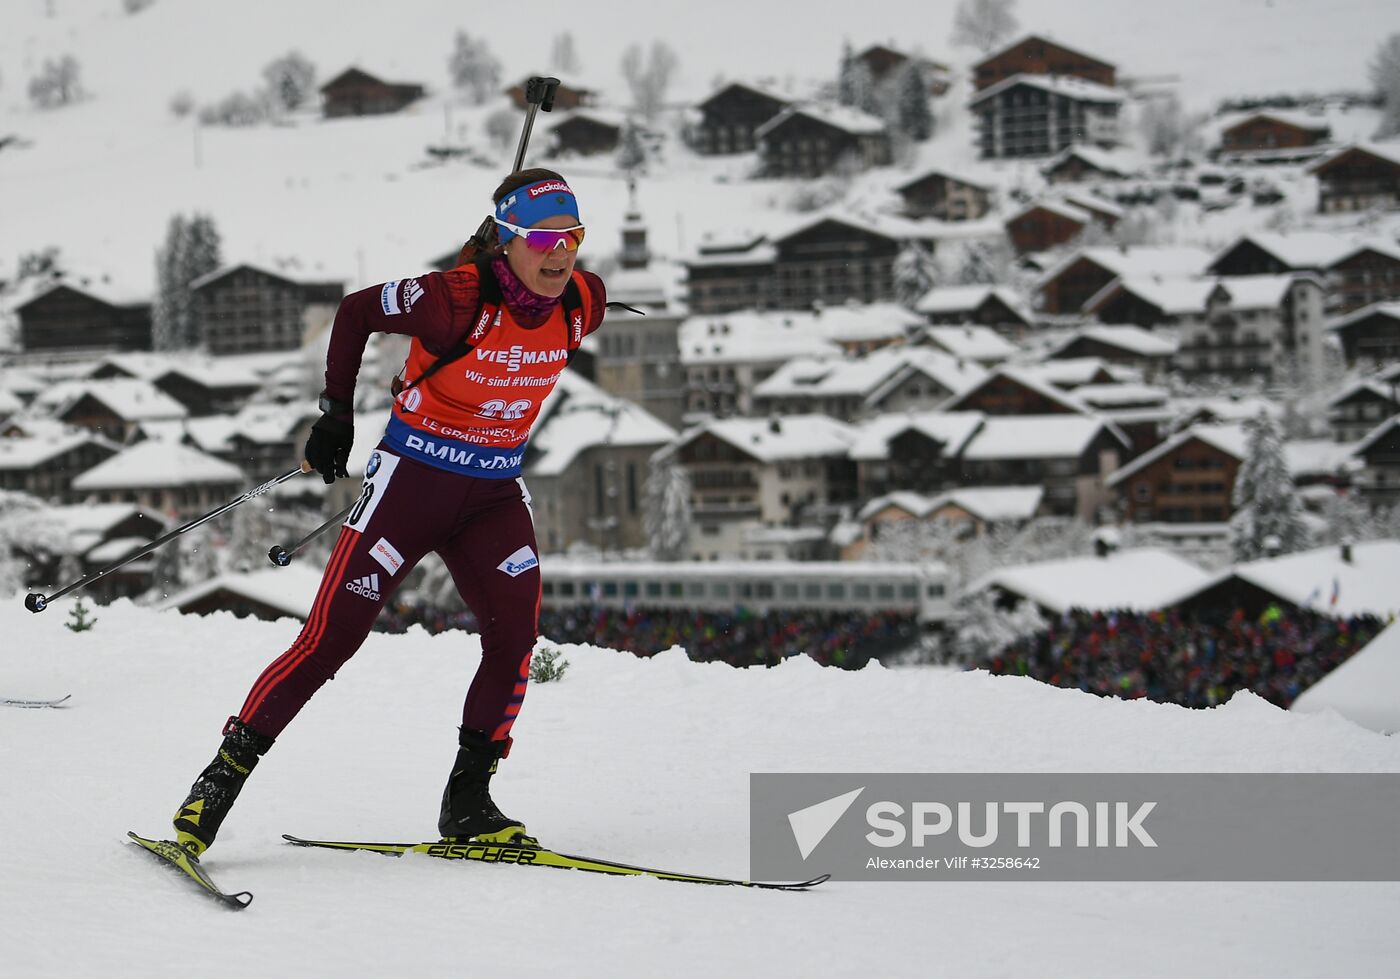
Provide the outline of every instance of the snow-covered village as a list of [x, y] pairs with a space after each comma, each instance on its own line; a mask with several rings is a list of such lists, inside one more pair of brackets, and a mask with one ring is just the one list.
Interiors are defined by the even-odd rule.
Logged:
[[[1400, 13], [1379, 0], [1057, 4], [1049, 0], [875, 0], [855, 14], [723, 1], [676, 10], [619, 0], [485, 10], [447, 0], [405, 0], [375, 13], [324, 0], [252, 0], [223, 9], [171, 0], [7, 0], [0, 12], [0, 875], [0, 961], [10, 976], [445, 975], [473, 971], [607, 975], [1390, 975], [1396, 967], [1400, 877], [1387, 858], [1355, 871], [1133, 870], [893, 883], [843, 875], [794, 802], [784, 824], [803, 876], [763, 878], [762, 779], [770, 773], [1116, 774], [1363, 775], [1400, 800]], [[1332, 796], [1345, 822], [1398, 817]], [[822, 834], [867, 816], [835, 809]]]

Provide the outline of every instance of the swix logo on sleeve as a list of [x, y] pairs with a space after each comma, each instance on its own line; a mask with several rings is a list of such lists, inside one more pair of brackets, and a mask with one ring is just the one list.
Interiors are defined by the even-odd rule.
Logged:
[[509, 555], [497, 568], [510, 576], [515, 577], [539, 566], [538, 558], [530, 547], [526, 545]]
[[347, 581], [344, 588], [352, 593], [376, 602], [381, 599], [379, 573], [374, 573], [348, 582]]
[[384, 315], [399, 315], [402, 311], [399, 304], [398, 297], [399, 280], [394, 280], [385, 283], [381, 289], [381, 305]]
[[513, 373], [520, 371], [522, 364], [526, 365], [567, 361], [567, 350], [560, 348], [549, 350], [528, 350], [519, 343], [503, 350], [493, 349], [477, 349], [475, 353], [478, 360], [493, 363], [505, 365], [508, 372]]

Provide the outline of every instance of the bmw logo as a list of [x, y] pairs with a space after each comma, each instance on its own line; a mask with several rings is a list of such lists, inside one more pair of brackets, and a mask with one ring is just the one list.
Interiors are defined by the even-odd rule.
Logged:
[[374, 452], [369, 458], [365, 471], [366, 477], [373, 477], [378, 470], [382, 461], [380, 453]]

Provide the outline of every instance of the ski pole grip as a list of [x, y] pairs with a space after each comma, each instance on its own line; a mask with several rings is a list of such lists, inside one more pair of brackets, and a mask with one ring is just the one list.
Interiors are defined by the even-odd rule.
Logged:
[[29, 593], [24, 600], [25, 607], [32, 613], [36, 613], [44, 611], [48, 606], [48, 602], [47, 597], [39, 593]]
[[314, 469], [308, 460], [303, 460], [301, 463], [301, 472], [304, 474], [308, 474], [314, 471]]
[[527, 79], [525, 99], [527, 103], [538, 104], [543, 111], [552, 111], [555, 95], [561, 80], [551, 76], [535, 76]]

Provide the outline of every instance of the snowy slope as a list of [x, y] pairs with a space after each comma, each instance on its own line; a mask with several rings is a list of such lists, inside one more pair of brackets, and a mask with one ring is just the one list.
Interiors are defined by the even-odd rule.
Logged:
[[[5, 976], [144, 976], [726, 975], [1393, 976], [1400, 884], [831, 884], [808, 894], [759, 893], [539, 870], [294, 850], [279, 843], [280, 832], [392, 838], [432, 834], [464, 689], [478, 656], [475, 636], [377, 635], [308, 706], [255, 774], [206, 863], [228, 886], [256, 891], [253, 907], [235, 916], [202, 899], [122, 839], [127, 828], [159, 834], [257, 672], [293, 638], [296, 625], [149, 612], [124, 602], [98, 610], [96, 630], [76, 635], [63, 628], [65, 603], [34, 617], [14, 598], [0, 604], [0, 691], [9, 696], [73, 693], [70, 710], [0, 710], [0, 964]], [[1210, 712], [1096, 698], [1023, 680], [929, 670], [840, 672], [797, 659], [769, 672], [690, 663], [677, 651], [646, 661], [612, 651], [567, 647], [571, 668], [562, 683], [535, 686], [516, 730], [517, 743], [498, 780], [497, 799], [561, 849], [718, 874], [747, 873], [747, 774], [759, 771], [1400, 771], [1400, 744], [1330, 715], [1290, 715], [1246, 694]]]

